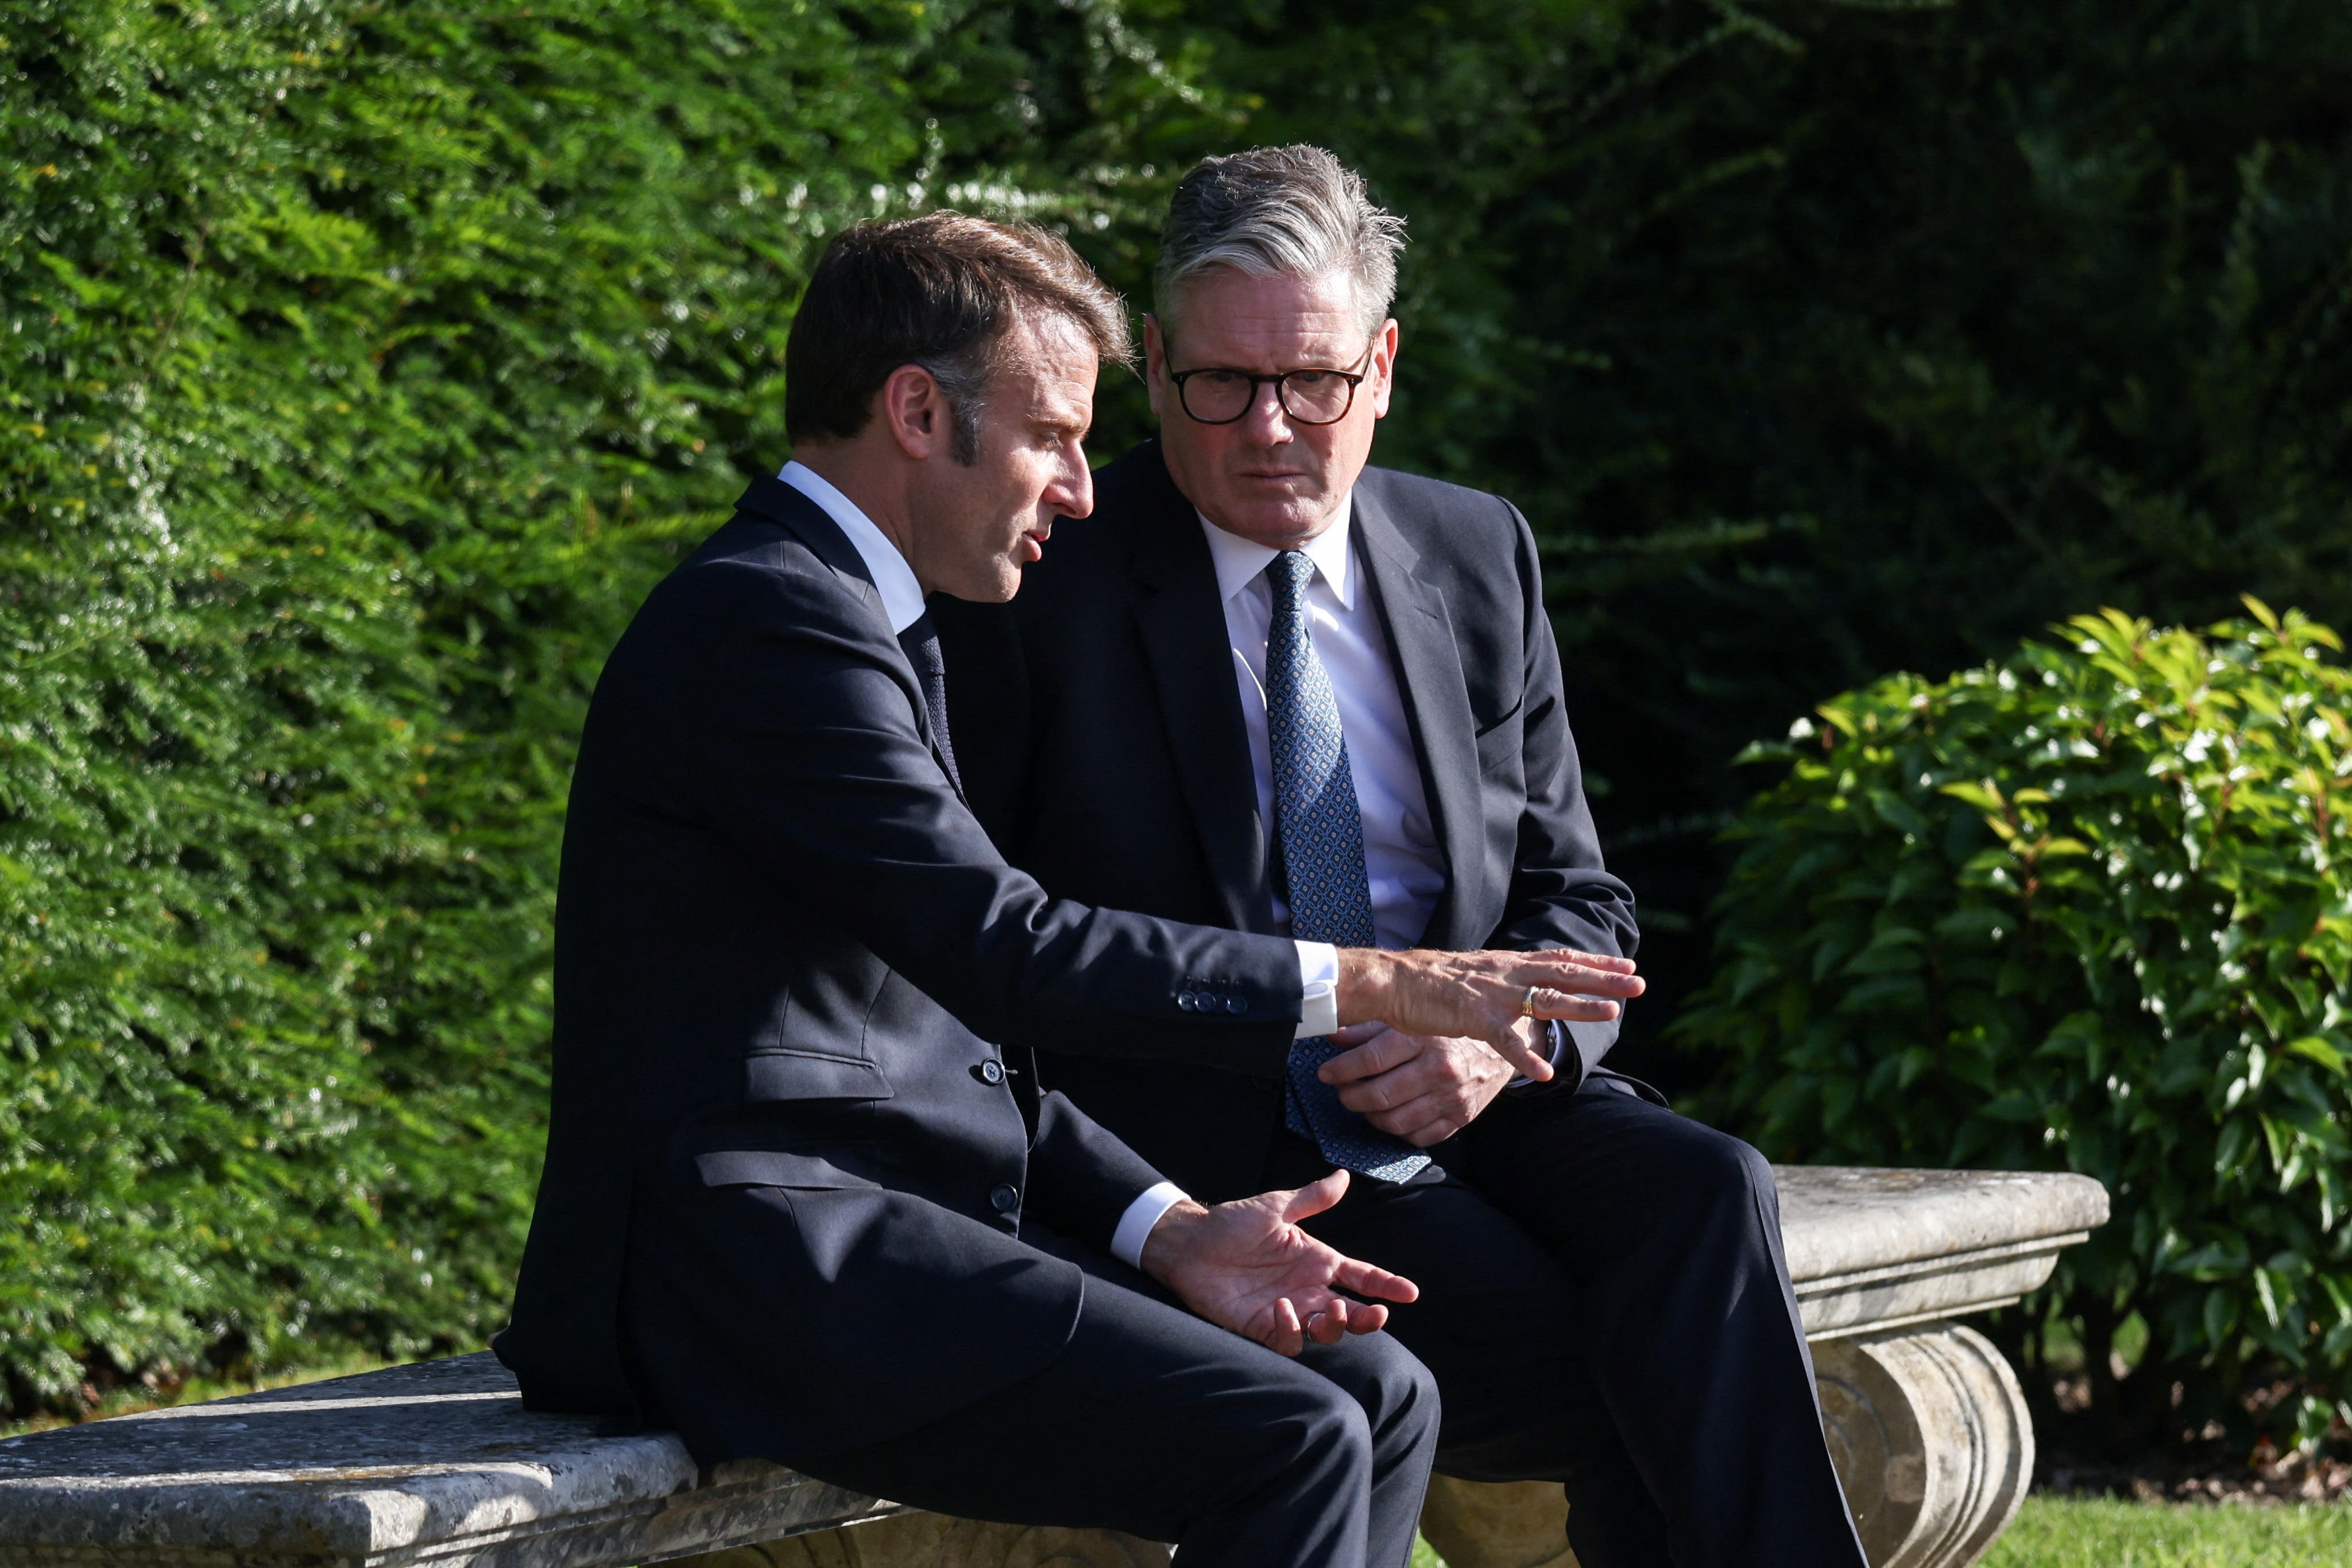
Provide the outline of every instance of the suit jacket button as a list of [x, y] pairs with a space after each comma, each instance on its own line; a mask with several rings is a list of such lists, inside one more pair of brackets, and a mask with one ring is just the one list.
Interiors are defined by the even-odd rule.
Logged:
[[1000, 1213], [1009, 1213], [1018, 1206], [1020, 1195], [1017, 1188], [1010, 1184], [1003, 1184], [994, 1187], [989, 1195], [992, 1207]]
[[1229, 997], [1224, 999], [1223, 1005], [1226, 1011], [1234, 1014], [1240, 1014], [1246, 1010], [1247, 1005], [1244, 998], [1237, 997]]
[[1253, 1077], [1247, 1081], [1252, 1087], [1263, 1092], [1277, 1092], [1281, 1086], [1277, 1080], [1268, 1077]]
[[993, 1059], [982, 1061], [978, 1070], [982, 1081], [991, 1085], [1002, 1084], [1005, 1077], [1005, 1071], [1001, 1062]]
[[1180, 992], [1176, 998], [1177, 1004], [1182, 1010], [1197, 1010], [1200, 999], [1196, 994], [1191, 991]]

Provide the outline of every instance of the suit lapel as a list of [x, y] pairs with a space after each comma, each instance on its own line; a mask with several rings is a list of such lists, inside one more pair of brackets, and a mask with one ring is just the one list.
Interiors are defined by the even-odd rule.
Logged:
[[1448, 879], [1422, 941], [1426, 945], [1452, 950], [1476, 946], [1485, 934], [1458, 931], [1461, 910], [1483, 907], [1483, 824], [1474, 719], [1445, 598], [1437, 587], [1418, 575], [1419, 552], [1397, 527], [1370, 486], [1360, 483], [1354, 491], [1352, 528], [1395, 661], [1400, 692], [1416, 746], [1437, 840], [1448, 867]]
[[1136, 571], [1141, 591], [1134, 612], [1181, 785], [1228, 922], [1237, 930], [1267, 934], [1274, 926], [1266, 833], [1259, 820], [1253, 769], [1213, 564], [1191, 506], [1160, 469], [1146, 512], [1128, 525], [1137, 529]]
[[[889, 631], [888, 619], [864, 559], [837, 524], [815, 502], [793, 486], [770, 476], [759, 476], [738, 502], [738, 509], [782, 527], [800, 539], [869, 608], [885, 632]], [[960, 799], [963, 794], [932, 726], [919, 680], [894, 633], [890, 642], [899, 646], [917, 725], [935, 759]]]

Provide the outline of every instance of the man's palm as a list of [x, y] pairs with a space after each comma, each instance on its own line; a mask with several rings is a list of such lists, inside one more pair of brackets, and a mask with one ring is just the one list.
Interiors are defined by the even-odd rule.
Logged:
[[1201, 1317], [1286, 1354], [1297, 1354], [1307, 1339], [1328, 1345], [1348, 1333], [1370, 1333], [1386, 1322], [1386, 1306], [1353, 1300], [1342, 1291], [1404, 1304], [1416, 1299], [1418, 1290], [1410, 1281], [1340, 1254], [1299, 1228], [1297, 1222], [1330, 1207], [1347, 1189], [1348, 1172], [1338, 1172], [1297, 1191], [1277, 1191], [1187, 1213], [1171, 1212], [1146, 1244], [1144, 1264]]

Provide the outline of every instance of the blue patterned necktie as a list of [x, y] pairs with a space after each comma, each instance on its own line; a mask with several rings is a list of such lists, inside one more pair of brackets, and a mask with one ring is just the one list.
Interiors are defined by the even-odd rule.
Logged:
[[[1274, 601], [1265, 658], [1268, 736], [1280, 844], [1295, 938], [1353, 948], [1376, 946], [1359, 807], [1337, 706], [1326, 672], [1313, 647], [1305, 600], [1314, 566], [1303, 551], [1279, 553], [1265, 571]], [[1429, 1157], [1340, 1104], [1337, 1089], [1316, 1077], [1319, 1065], [1341, 1052], [1328, 1036], [1295, 1041], [1289, 1055], [1285, 1119], [1292, 1131], [1313, 1141], [1326, 1158], [1351, 1171], [1390, 1181], [1405, 1181], [1430, 1164]]]

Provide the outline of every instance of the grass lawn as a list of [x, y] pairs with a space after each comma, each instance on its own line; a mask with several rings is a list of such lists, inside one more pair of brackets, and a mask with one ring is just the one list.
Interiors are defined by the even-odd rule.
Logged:
[[[2352, 1504], [2274, 1507], [2157, 1504], [2036, 1496], [2029, 1498], [2013, 1525], [1981, 1561], [1979, 1568], [2340, 1568], [2352, 1563]], [[1418, 1544], [1412, 1568], [1444, 1568], [1435, 1552], [1424, 1542]]]
[[1982, 1561], [1981, 1568], [2291, 1568], [2352, 1563], [2352, 1505], [2259, 1506], [2152, 1504], [2115, 1500], [2030, 1497], [2014, 1523]]

